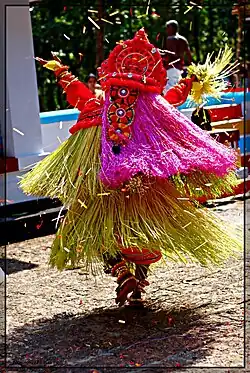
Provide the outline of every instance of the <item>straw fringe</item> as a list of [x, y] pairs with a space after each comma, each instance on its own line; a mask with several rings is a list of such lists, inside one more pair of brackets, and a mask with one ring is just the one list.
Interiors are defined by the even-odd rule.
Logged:
[[19, 184], [23, 191], [29, 195], [44, 196], [54, 198], [59, 198], [65, 205], [69, 205], [75, 201], [76, 196], [80, 194], [83, 201], [100, 192], [101, 188], [100, 183], [96, 177], [98, 173], [100, 166], [99, 154], [101, 130], [98, 126], [79, 131], [70, 137], [58, 147], [55, 151], [40, 162], [28, 173], [23, 177]]
[[189, 260], [199, 262], [203, 265], [219, 264], [242, 248], [240, 234], [233, 229], [226, 232], [223, 223], [205, 209], [197, 209], [191, 202], [178, 199], [180, 195], [170, 182], [156, 182], [148, 192], [143, 195], [133, 193], [128, 199], [124, 193], [116, 191], [102, 198], [94, 198], [90, 201], [87, 209], [82, 209], [80, 204], [74, 204], [68, 212], [53, 244], [50, 259], [50, 264], [60, 269], [64, 268], [69, 261], [73, 265], [83, 262], [88, 268], [91, 262], [98, 260], [102, 261], [103, 254], [107, 252], [114, 257], [119, 251], [119, 246], [116, 239], [118, 235], [124, 247], [134, 246], [140, 248], [159, 249], [168, 260], [180, 261], [185, 263]]
[[224, 79], [236, 73], [238, 70], [239, 63], [236, 62], [230, 63], [233, 57], [233, 50], [226, 45], [223, 51], [221, 48], [213, 63], [211, 61], [213, 54], [208, 54], [205, 63], [195, 65], [193, 62], [188, 68], [188, 74], [190, 78], [193, 75], [197, 76], [198, 82], [193, 82], [191, 94], [191, 99], [198, 104], [202, 103], [205, 96], [209, 95], [219, 99], [222, 92], [228, 87]]
[[188, 196], [192, 198], [196, 198], [205, 196], [211, 198], [218, 198], [224, 194], [233, 192], [233, 188], [237, 186], [240, 182], [234, 172], [231, 172], [222, 178], [212, 174], [205, 173], [200, 171], [197, 171], [187, 175], [181, 175], [181, 174], [173, 176], [171, 179], [177, 190], [184, 196]]
[[[128, 195], [118, 190], [109, 190], [104, 187], [99, 180], [100, 161], [99, 156], [101, 128], [94, 127], [77, 132], [67, 140], [53, 153], [40, 162], [34, 169], [24, 176], [20, 184], [25, 193], [41, 196], [57, 197], [68, 207], [68, 211], [57, 233], [51, 249], [50, 264], [62, 271], [69, 263], [74, 266], [81, 262], [95, 274], [99, 267], [97, 263], [102, 262], [104, 253], [108, 252], [112, 257], [120, 252], [116, 237], [120, 237], [122, 246], [155, 249], [160, 249], [166, 259], [185, 263], [189, 260], [199, 262], [203, 265], [219, 264], [237, 251], [241, 249], [241, 239], [234, 229], [225, 231], [223, 223], [205, 210], [195, 208], [194, 204], [180, 198], [186, 195], [194, 195], [197, 187], [202, 186], [202, 193], [214, 190], [215, 194], [223, 187], [224, 182], [215, 177], [198, 172], [188, 176], [177, 176], [168, 181], [153, 180], [145, 194], [135, 193]], [[216, 187], [203, 187], [208, 181], [216, 183]]]

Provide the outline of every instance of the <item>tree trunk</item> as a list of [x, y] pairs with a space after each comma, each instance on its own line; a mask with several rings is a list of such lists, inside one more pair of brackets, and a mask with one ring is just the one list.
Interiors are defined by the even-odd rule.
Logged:
[[196, 9], [194, 9], [194, 19], [193, 24], [194, 40], [194, 44], [196, 55], [196, 62], [200, 61], [201, 58], [200, 53], [200, 40], [199, 36], [200, 32], [200, 24], [199, 11]]
[[[104, 25], [102, 20], [100, 23], [99, 21], [100, 30], [97, 30], [96, 50], [96, 67], [100, 66], [101, 63], [104, 59]], [[98, 17], [100, 21], [102, 17], [103, 18], [104, 18], [103, 5], [103, 0], [98, 0]]]
[[211, 50], [213, 50], [214, 36], [214, 20], [213, 5], [211, 4], [211, 0], [210, 1], [208, 7], [208, 13], [210, 26], [209, 30], [209, 34], [208, 45], [210, 46]]

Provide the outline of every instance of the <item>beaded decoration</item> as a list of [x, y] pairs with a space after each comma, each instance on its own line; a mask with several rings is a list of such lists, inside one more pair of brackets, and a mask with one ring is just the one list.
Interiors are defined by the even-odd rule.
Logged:
[[134, 107], [139, 93], [138, 89], [130, 89], [127, 87], [118, 87], [112, 86], [110, 89], [110, 104], [107, 111], [107, 118], [109, 123], [109, 127], [107, 133], [108, 139], [112, 141], [113, 145], [113, 152], [119, 155], [120, 151], [120, 147], [126, 145], [131, 137], [132, 133], [131, 125], [133, 122], [135, 114]]

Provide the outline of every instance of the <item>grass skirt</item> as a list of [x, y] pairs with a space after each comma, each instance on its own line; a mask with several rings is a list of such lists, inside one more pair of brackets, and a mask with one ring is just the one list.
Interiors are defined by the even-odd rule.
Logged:
[[[218, 264], [237, 252], [242, 247], [240, 234], [224, 224], [212, 214], [205, 209], [198, 209], [189, 201], [184, 199], [188, 185], [188, 179], [182, 179], [184, 186], [181, 193], [171, 179], [152, 178], [129, 193], [125, 193], [120, 190], [109, 190], [103, 186], [98, 177], [100, 166], [100, 144], [101, 128], [94, 127], [78, 132], [67, 140], [53, 153], [40, 162], [32, 171], [25, 175], [20, 184], [23, 190], [28, 194], [60, 198], [63, 204], [68, 207], [68, 211], [57, 233], [51, 249], [50, 264], [61, 270], [69, 264], [76, 265], [81, 261], [87, 266], [91, 266], [93, 262], [102, 261], [104, 253], [108, 253], [114, 256], [120, 251], [117, 240], [119, 236], [123, 247], [134, 247], [160, 250], [167, 259], [184, 262], [191, 261], [199, 262], [203, 265]], [[191, 177], [192, 187], [200, 187], [201, 179]], [[215, 182], [221, 179], [215, 177]]]
[[72, 204], [81, 193], [82, 203], [95, 196], [103, 189], [97, 177], [100, 167], [99, 155], [101, 127], [92, 127], [85, 130], [78, 131], [59, 146], [56, 150], [41, 161], [29, 172], [24, 176], [20, 182], [20, 186], [25, 193], [29, 195], [42, 196], [53, 198], [58, 198], [64, 204], [68, 206]]
[[232, 193], [234, 188], [240, 183], [236, 175], [233, 171], [223, 177], [219, 178], [218, 176], [204, 172], [195, 171], [187, 175], [181, 174], [175, 175], [171, 177], [171, 181], [175, 186], [178, 191], [184, 196], [188, 196], [193, 199], [205, 196], [205, 197], [213, 199], [218, 198], [226, 193]]
[[176, 261], [187, 262], [189, 260], [199, 262], [203, 265], [219, 264], [242, 248], [238, 233], [231, 231], [218, 219], [205, 209], [198, 209], [190, 202], [182, 199], [172, 184], [166, 181], [165, 183], [157, 183], [142, 195], [138, 193], [132, 193], [128, 199], [124, 192], [111, 191], [109, 195], [105, 195], [92, 199], [86, 208], [77, 203], [71, 207], [58, 231], [52, 247], [50, 263], [62, 270], [69, 261], [74, 265], [83, 260], [86, 264], [90, 264], [93, 260], [102, 259], [103, 254], [108, 253], [115, 256], [119, 249], [116, 238], [120, 236], [123, 247], [135, 247], [161, 250], [162, 254], [167, 258]]

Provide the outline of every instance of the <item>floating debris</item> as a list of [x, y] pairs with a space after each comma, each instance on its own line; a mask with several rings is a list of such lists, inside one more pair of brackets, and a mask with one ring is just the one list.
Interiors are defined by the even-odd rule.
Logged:
[[23, 167], [23, 169], [27, 169], [32, 167], [33, 166], [34, 166], [38, 163], [40, 162], [36, 162], [27, 166]]
[[172, 62], [168, 64], [171, 65], [172, 65], [180, 61], [180, 58], [175, 60]]
[[101, 20], [107, 23], [114, 25], [114, 23], [103, 18], [101, 18]]
[[191, 225], [191, 222], [188, 223], [182, 227], [184, 229], [190, 225]]
[[204, 246], [207, 242], [208, 241], [204, 241], [204, 242], [195, 248], [194, 251], [198, 250], [200, 247]]
[[83, 208], [87, 209], [87, 205], [79, 199], [78, 200], [79, 204], [80, 202], [81, 207], [85, 207]]
[[193, 9], [193, 6], [188, 6], [188, 9], [183, 13], [186, 14], [191, 10]]
[[148, 15], [149, 11], [150, 1], [152, 0], [148, 0], [148, 2], [146, 10], [146, 15]]
[[114, 12], [109, 14], [109, 16], [113, 16], [119, 13], [119, 10], [118, 10], [114, 11]]
[[90, 17], [88, 17], [88, 19], [96, 28], [100, 30], [100, 26]]
[[202, 6], [198, 5], [198, 4], [191, 1], [190, 0], [190, 5], [198, 7], [200, 9], [202, 9]]
[[87, 176], [89, 172], [90, 172], [92, 168], [91, 168], [86, 172], [85, 176]]
[[175, 55], [176, 53], [172, 51], [168, 50], [159, 49], [157, 50], [161, 53], [167, 53]]
[[19, 130], [15, 128], [13, 128], [13, 132], [14, 131], [23, 136], [24, 136], [24, 133]]

